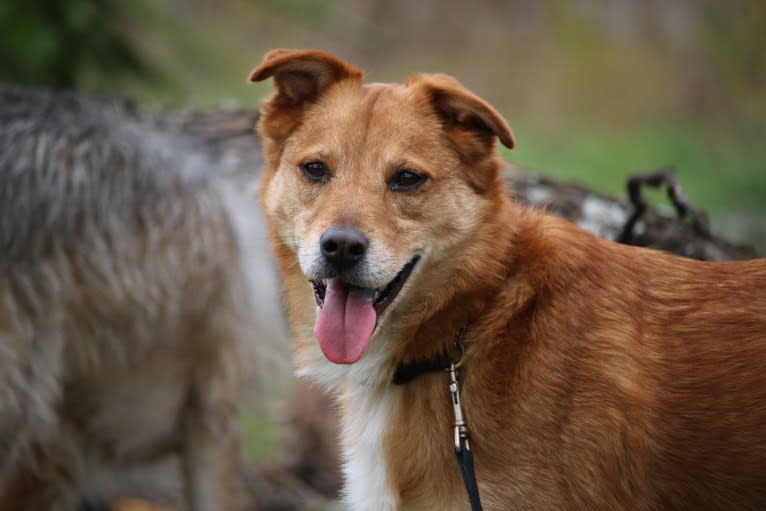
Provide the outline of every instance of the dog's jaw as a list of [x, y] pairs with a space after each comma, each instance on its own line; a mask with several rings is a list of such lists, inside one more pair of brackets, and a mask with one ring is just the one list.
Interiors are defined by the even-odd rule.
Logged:
[[[395, 300], [407, 281], [421, 256], [417, 254], [412, 257], [408, 261], [396, 275], [385, 287], [367, 290], [373, 294], [373, 305], [378, 318], [382, 317], [384, 313]], [[314, 279], [308, 278], [313, 287], [315, 301], [321, 310], [323, 307], [329, 279]], [[347, 284], [347, 287], [361, 287]]]

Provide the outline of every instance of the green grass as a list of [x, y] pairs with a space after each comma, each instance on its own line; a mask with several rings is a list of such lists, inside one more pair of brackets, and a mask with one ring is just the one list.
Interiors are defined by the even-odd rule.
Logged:
[[268, 462], [274, 459], [278, 455], [280, 442], [277, 437], [274, 425], [274, 421], [270, 420], [261, 413], [257, 413], [253, 411], [244, 410], [241, 414], [240, 421], [242, 448], [246, 459], [256, 461], [260, 463]]

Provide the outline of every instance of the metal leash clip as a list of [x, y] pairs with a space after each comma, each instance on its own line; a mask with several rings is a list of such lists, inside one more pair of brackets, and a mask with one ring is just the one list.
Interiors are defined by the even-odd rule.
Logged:
[[454, 342], [459, 351], [458, 359], [450, 363], [448, 368], [450, 380], [449, 387], [452, 401], [455, 420], [454, 425], [454, 446], [456, 457], [467, 493], [472, 511], [482, 511], [482, 508], [474, 466], [473, 455], [470, 448], [468, 428], [465, 422], [459, 390], [458, 370], [464, 362], [465, 348], [462, 341], [466, 328], [465, 325], [456, 336]]
[[452, 401], [455, 420], [454, 425], [454, 446], [456, 457], [462, 476], [472, 511], [483, 511], [474, 467], [473, 454], [470, 449], [468, 429], [464, 418], [459, 389], [458, 370], [464, 362], [465, 350], [462, 340], [466, 327], [463, 327], [456, 336], [454, 342], [459, 351], [458, 361], [451, 362], [448, 369], [450, 378], [449, 388]]
[[455, 420], [454, 425], [454, 440], [456, 453], [461, 453], [464, 448], [470, 452], [470, 447], [468, 439], [468, 430], [464, 419], [459, 389], [458, 374], [458, 369], [462, 364], [465, 353], [465, 349], [462, 340], [466, 327], [464, 326], [457, 334], [454, 340], [455, 345], [459, 351], [459, 355], [457, 361], [451, 362], [449, 367], [450, 381], [449, 388], [451, 395]]
[[464, 448], [470, 452], [470, 447], [468, 439], [468, 430], [464, 420], [462, 406], [460, 396], [458, 380], [456, 364], [451, 362], [449, 369], [450, 377], [450, 382], [449, 387], [451, 395], [455, 419], [454, 426], [454, 434], [455, 452], [460, 453]]

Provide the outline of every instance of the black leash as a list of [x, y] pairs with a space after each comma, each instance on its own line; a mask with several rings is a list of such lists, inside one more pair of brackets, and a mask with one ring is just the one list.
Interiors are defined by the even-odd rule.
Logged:
[[462, 342], [465, 326], [456, 334], [455, 343], [461, 352], [457, 362], [451, 362], [449, 355], [445, 352], [439, 358], [399, 366], [393, 376], [392, 383], [399, 385], [405, 384], [425, 373], [448, 370], [450, 379], [449, 386], [455, 419], [454, 426], [454, 450], [468, 496], [472, 511], [483, 511], [480, 499], [478, 486], [475, 474], [473, 455], [470, 449], [468, 430], [464, 420], [459, 388], [458, 369], [462, 361], [464, 350]]
[[472, 451], [468, 449], [464, 449], [461, 451], [456, 451], [456, 456], [463, 478], [464, 483], [470, 502], [472, 511], [481, 511], [483, 510], [480, 499], [478, 486], [475, 475]]

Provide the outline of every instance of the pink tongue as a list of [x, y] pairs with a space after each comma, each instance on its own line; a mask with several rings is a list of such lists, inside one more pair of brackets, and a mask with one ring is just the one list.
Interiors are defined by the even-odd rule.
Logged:
[[336, 364], [351, 364], [359, 360], [363, 354], [368, 344], [376, 323], [376, 313], [373, 307], [373, 293], [369, 290], [357, 288], [346, 289], [340, 279], [335, 278], [328, 280], [324, 303], [314, 327], [314, 331], [318, 339], [322, 350], [327, 359]]

